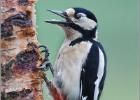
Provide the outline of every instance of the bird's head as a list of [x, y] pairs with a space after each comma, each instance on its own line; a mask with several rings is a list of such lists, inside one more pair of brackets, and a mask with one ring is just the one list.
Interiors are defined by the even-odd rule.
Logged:
[[97, 20], [94, 14], [88, 10], [87, 10], [83, 8], [70, 8], [63, 11], [59, 11], [51, 10], [47, 10], [55, 14], [60, 16], [66, 20], [61, 21], [63, 20], [50, 20], [46, 21], [47, 23], [56, 24], [62, 27], [64, 30], [66, 34], [66, 38], [69, 39], [73, 40], [78, 38], [82, 38], [89, 39], [94, 38], [92, 39], [96, 38], [97, 24]]

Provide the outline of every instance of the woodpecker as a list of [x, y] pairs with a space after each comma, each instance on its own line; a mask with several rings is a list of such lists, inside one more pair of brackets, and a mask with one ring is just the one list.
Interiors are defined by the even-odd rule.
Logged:
[[87, 9], [75, 7], [76, 8], [70, 8], [63, 11], [49, 10], [47, 11], [49, 11], [64, 18], [64, 20], [49, 20], [45, 21], [48, 23], [55, 24], [61, 26], [65, 33], [66, 37], [58, 53], [58, 55], [56, 61], [54, 65], [54, 82], [60, 90], [64, 96], [66, 98], [63, 100], [99, 100], [102, 91], [104, 86], [104, 83], [106, 75], [106, 63], [107, 65], [106, 55], [103, 47], [99, 41], [98, 43], [97, 36], [97, 25], [98, 27], [97, 19], [93, 13]]

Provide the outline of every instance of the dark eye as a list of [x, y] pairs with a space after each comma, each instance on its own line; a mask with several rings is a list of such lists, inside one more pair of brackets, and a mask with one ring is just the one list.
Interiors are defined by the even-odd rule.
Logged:
[[79, 19], [83, 16], [81, 14], [76, 14], [76, 19]]

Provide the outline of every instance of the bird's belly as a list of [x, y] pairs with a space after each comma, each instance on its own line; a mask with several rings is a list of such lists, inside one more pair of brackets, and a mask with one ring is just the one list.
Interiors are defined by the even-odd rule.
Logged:
[[57, 60], [55, 64], [55, 72], [56, 70], [55, 77], [55, 82], [61, 83], [61, 88], [64, 93], [65, 94], [66, 94], [69, 99], [67, 100], [77, 100], [79, 96], [80, 88], [79, 90], [80, 86], [80, 78], [81, 68], [85, 61], [90, 50], [92, 44], [89, 42], [83, 42], [79, 44], [77, 44], [74, 46], [67, 46], [63, 49], [60, 50], [58, 59]]

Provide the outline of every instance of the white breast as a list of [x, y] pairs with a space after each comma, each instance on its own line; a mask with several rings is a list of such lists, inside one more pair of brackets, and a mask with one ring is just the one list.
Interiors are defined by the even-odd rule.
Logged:
[[79, 96], [80, 75], [82, 65], [85, 61], [90, 50], [92, 44], [89, 42], [82, 42], [73, 46], [69, 46], [70, 42], [71, 41], [66, 40], [63, 44], [59, 51], [57, 60], [56, 61], [54, 66], [55, 70], [55, 78], [54, 78], [56, 82], [61, 81], [62, 83], [62, 91], [68, 95], [69, 100], [77, 100]]

